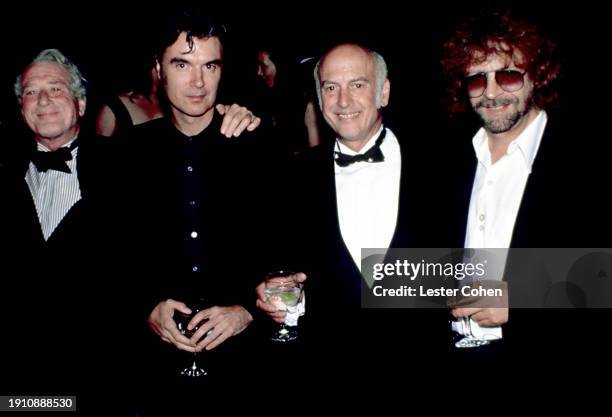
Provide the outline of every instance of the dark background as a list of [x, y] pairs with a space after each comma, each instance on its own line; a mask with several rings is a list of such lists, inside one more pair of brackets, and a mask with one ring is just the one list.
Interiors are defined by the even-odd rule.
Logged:
[[[405, 125], [413, 120], [434, 123], [445, 116], [443, 105], [444, 91], [438, 62], [441, 44], [457, 22], [486, 6], [510, 3], [514, 9], [538, 22], [542, 30], [558, 42], [563, 57], [562, 104], [578, 117], [606, 117], [607, 111], [602, 100], [610, 83], [606, 82], [610, 36], [603, 8], [593, 1], [569, 2], [497, 1], [444, 2], [434, 1], [390, 5], [391, 1], [383, 0], [362, 5], [353, 3], [311, 2], [230, 4], [211, 7], [211, 13], [226, 23], [232, 36], [226, 55], [224, 99], [240, 101], [256, 70], [249, 51], [253, 44], [272, 41], [279, 44], [288, 57], [318, 56], [329, 44], [342, 40], [362, 41], [382, 53], [389, 65], [392, 93], [388, 114]], [[144, 4], [109, 2], [83, 2], [78, 5], [62, 4], [39, 5], [14, 3], [0, 6], [0, 28], [3, 41], [3, 57], [0, 69], [0, 119], [5, 127], [20, 123], [12, 90], [15, 77], [39, 51], [45, 48], [58, 48], [76, 62], [89, 82], [89, 116], [106, 94], [124, 90], [136, 72], [136, 63], [148, 54], [148, 44], [158, 19], [167, 13], [167, 9]]]
[[[254, 77], [255, 66], [246, 53], [259, 39], [276, 40], [288, 57], [318, 55], [331, 43], [348, 39], [364, 41], [387, 59], [392, 90], [388, 116], [408, 134], [415, 125], [431, 127], [431, 135], [427, 137], [416, 136], [414, 140], [438, 142], [443, 140], [466, 139], [455, 130], [445, 138], [440, 138], [439, 122], [447, 119], [443, 104], [444, 91], [439, 64], [440, 44], [451, 32], [455, 24], [490, 3], [479, 0], [463, 0], [450, 3], [432, 0], [391, 5], [389, 0], [374, 1], [364, 5], [346, 1], [336, 4], [329, 2], [294, 1], [280, 6], [265, 2], [233, 3], [215, 8], [214, 13], [224, 20], [233, 36], [232, 47], [226, 49], [228, 61], [224, 71], [226, 79], [226, 98], [240, 102], [246, 87]], [[74, 4], [57, 3], [41, 5], [23, 1], [0, 6], [0, 38], [2, 42], [2, 63], [0, 67], [0, 158], [6, 145], [23, 139], [16, 134], [20, 121], [13, 90], [15, 78], [38, 52], [46, 48], [58, 48], [76, 62], [89, 82], [89, 116], [105, 95], [122, 91], [134, 75], [137, 62], [148, 53], [148, 42], [156, 27], [155, 22], [166, 11], [159, 7], [100, 1], [91, 1]], [[604, 150], [609, 148], [610, 135], [606, 122], [610, 117], [606, 98], [610, 96], [609, 55], [611, 40], [609, 14], [593, 0], [568, 2], [555, 1], [515, 0], [507, 3], [540, 23], [541, 30], [558, 42], [563, 60], [560, 104], [569, 123], [579, 126], [590, 125], [589, 132], [576, 138], [576, 145], [588, 147], [607, 157]], [[604, 205], [608, 187], [598, 196], [584, 204]], [[581, 222], [585, 220], [578, 218], [564, 221]], [[475, 132], [470, 128], [468, 138]], [[433, 164], [442, 165], [438, 159]]]

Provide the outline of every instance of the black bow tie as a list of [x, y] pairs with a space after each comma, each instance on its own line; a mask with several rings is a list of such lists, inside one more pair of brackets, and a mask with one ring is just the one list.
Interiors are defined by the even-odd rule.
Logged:
[[72, 151], [77, 145], [77, 140], [74, 140], [70, 146], [61, 148], [55, 151], [45, 152], [37, 150], [32, 153], [31, 160], [39, 172], [45, 172], [48, 170], [55, 170], [67, 173], [72, 173], [66, 162], [72, 160]]
[[383, 126], [383, 128], [373, 147], [363, 154], [349, 155], [339, 152], [339, 145], [337, 151], [334, 151], [334, 155], [335, 161], [340, 167], [345, 167], [353, 163], [361, 161], [369, 162], [373, 163], [380, 162], [384, 161], [384, 156], [381, 150], [380, 151], [380, 146], [386, 134], [386, 130]]

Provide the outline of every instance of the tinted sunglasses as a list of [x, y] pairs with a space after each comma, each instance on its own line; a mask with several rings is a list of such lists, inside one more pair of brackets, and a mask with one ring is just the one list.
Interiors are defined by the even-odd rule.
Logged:
[[474, 74], [465, 78], [463, 83], [470, 98], [476, 98], [482, 96], [487, 87], [487, 74], [491, 72], [495, 72], [495, 81], [500, 88], [507, 92], [514, 92], [520, 90], [524, 84], [524, 73], [517, 70], [507, 69], [495, 70], [497, 71], [482, 72]]

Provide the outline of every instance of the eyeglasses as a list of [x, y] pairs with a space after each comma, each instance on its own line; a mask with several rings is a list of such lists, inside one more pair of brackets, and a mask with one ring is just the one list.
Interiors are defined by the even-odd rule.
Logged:
[[517, 70], [507, 69], [495, 70], [497, 71], [482, 72], [474, 74], [465, 78], [463, 83], [470, 98], [476, 98], [482, 96], [487, 87], [487, 74], [491, 72], [495, 72], [495, 81], [505, 92], [514, 92], [520, 90], [524, 84], [524, 73]]

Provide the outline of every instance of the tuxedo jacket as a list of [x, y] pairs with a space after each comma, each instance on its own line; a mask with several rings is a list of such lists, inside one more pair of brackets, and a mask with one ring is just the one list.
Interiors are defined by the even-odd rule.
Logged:
[[80, 240], [88, 235], [87, 231], [93, 222], [88, 216], [88, 212], [94, 204], [102, 200], [105, 188], [104, 180], [105, 174], [104, 157], [108, 145], [104, 138], [80, 133], [77, 157], [77, 169], [81, 198], [67, 213], [47, 241], [44, 240], [35, 205], [25, 178], [30, 162], [30, 154], [35, 148], [34, 142], [24, 150], [15, 155], [4, 164], [2, 173], [3, 191], [6, 197], [4, 207], [4, 216], [2, 220], [5, 228], [5, 239], [10, 239], [16, 253], [24, 248], [28, 249], [32, 255], [41, 256], [42, 253], [60, 253], [81, 248]]
[[[105, 139], [80, 132], [77, 157], [77, 168], [81, 197], [68, 212], [47, 241], [44, 240], [35, 205], [25, 178], [32, 152], [36, 146], [34, 142], [11, 154], [2, 167], [0, 178], [3, 200], [0, 212], [2, 255], [0, 266], [5, 296], [2, 305], [2, 320], [6, 332], [5, 347], [10, 352], [3, 356], [7, 363], [7, 379], [11, 374], [10, 386], [32, 392], [37, 389], [69, 389], [77, 392], [86, 385], [82, 364], [86, 360], [83, 346], [89, 346], [88, 354], [93, 361], [103, 350], [109, 359], [114, 356], [104, 341], [111, 332], [103, 314], [107, 314], [104, 303], [116, 298], [112, 279], [104, 273], [107, 256], [113, 249], [105, 232], [106, 214], [103, 207], [106, 193]], [[106, 361], [98, 358], [87, 372], [97, 373]]]
[[[304, 271], [309, 275], [305, 285], [306, 297], [306, 313], [302, 319], [304, 330], [304, 350], [308, 356], [324, 350], [325, 365], [330, 378], [339, 378], [343, 383], [360, 381], [373, 376], [387, 376], [391, 373], [413, 372], [417, 378], [434, 369], [433, 358], [440, 359], [449, 346], [448, 321], [447, 311], [443, 309], [377, 309], [361, 308], [362, 277], [342, 238], [337, 210], [333, 149], [335, 142], [329, 141], [298, 156], [292, 163], [295, 180], [291, 188], [294, 194], [292, 207], [300, 208], [292, 210], [287, 230], [291, 230], [291, 236], [283, 241], [292, 243], [283, 248], [291, 253], [285, 256], [293, 262], [291, 268]], [[398, 138], [401, 150], [401, 172], [398, 213], [390, 248], [437, 247], [450, 243], [449, 238], [440, 234], [428, 201], [431, 194], [436, 193], [429, 182], [432, 174], [416, 138]], [[419, 365], [433, 366], [422, 372]], [[307, 363], [321, 363], [319, 359]]]

